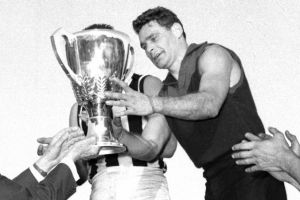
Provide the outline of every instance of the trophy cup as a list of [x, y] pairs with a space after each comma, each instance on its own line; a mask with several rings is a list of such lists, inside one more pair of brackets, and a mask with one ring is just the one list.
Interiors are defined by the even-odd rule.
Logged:
[[123, 152], [127, 149], [123, 144], [119, 143], [116, 138], [113, 137], [111, 124], [112, 120], [112, 107], [105, 104], [106, 98], [103, 93], [106, 91], [121, 92], [121, 88], [109, 80], [110, 77], [116, 77], [124, 81], [133, 64], [133, 49], [130, 44], [130, 38], [125, 34], [116, 30], [106, 29], [96, 29], [80, 31], [72, 34], [60, 28], [51, 35], [51, 42], [56, 57], [63, 70], [71, 81], [72, 86], [77, 103], [83, 107], [87, 111], [88, 115], [87, 125], [88, 129], [87, 136], [95, 135], [98, 139], [97, 143], [100, 147], [99, 155], [113, 154]]

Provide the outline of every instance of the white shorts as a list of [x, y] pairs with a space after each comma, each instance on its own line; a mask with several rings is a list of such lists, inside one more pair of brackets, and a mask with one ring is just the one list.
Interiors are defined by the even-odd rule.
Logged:
[[92, 179], [92, 190], [90, 200], [170, 200], [168, 186], [166, 178], [163, 173], [162, 169], [150, 167], [130, 166], [126, 167], [122, 166], [116, 166], [114, 167], [109, 167], [101, 169]]

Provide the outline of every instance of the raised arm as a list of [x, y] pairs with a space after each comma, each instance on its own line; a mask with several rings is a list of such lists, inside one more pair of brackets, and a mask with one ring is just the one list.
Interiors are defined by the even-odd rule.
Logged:
[[152, 98], [154, 111], [166, 115], [178, 118], [190, 120], [195, 120], [212, 118], [217, 116], [222, 105], [227, 95], [230, 85], [238, 82], [240, 72], [237, 63], [232, 58], [228, 51], [218, 45], [208, 46], [207, 48], [198, 61], [198, 71], [201, 76], [200, 86], [198, 92], [178, 97], [156, 97]]
[[[122, 127], [120, 131], [115, 131], [118, 137], [120, 142], [126, 145], [129, 153], [134, 158], [147, 161], [151, 161], [159, 157], [171, 157], [174, 153], [176, 149], [177, 143], [175, 138], [170, 131], [166, 120], [164, 116], [158, 113], [155, 113], [147, 116], [147, 123], [141, 135], [132, 134], [123, 129]], [[144, 84], [144, 91], [146, 95], [153, 96], [158, 94], [162, 85], [160, 80], [152, 76], [146, 76]]]

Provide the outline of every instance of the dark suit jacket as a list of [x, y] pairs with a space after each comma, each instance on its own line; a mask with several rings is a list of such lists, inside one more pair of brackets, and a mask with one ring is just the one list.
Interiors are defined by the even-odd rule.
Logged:
[[64, 200], [71, 196], [76, 190], [76, 183], [73, 176], [71, 171], [67, 165], [63, 164], [59, 164], [56, 168], [51, 171], [44, 180], [38, 183], [29, 169], [26, 170], [19, 175], [13, 180], [11, 180], [1, 175], [0, 176], [0, 200]]

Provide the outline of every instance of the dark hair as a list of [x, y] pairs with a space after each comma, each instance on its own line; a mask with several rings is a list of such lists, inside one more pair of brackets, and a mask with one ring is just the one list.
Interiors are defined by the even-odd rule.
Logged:
[[135, 19], [132, 23], [134, 31], [138, 34], [143, 26], [151, 21], [155, 20], [158, 24], [169, 29], [170, 29], [173, 24], [175, 23], [179, 23], [181, 26], [183, 30], [183, 35], [186, 40], [186, 35], [182, 24], [180, 20], [178, 19], [177, 15], [170, 10], [163, 7], [157, 7], [155, 8], [149, 9], [144, 12]]
[[83, 29], [84, 30], [101, 29], [114, 29], [113, 26], [112, 26], [108, 24], [93, 24]]

